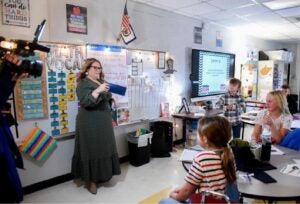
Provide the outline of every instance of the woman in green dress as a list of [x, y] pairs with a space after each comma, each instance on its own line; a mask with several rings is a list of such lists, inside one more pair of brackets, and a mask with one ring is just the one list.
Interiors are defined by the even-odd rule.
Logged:
[[104, 80], [104, 76], [101, 64], [97, 59], [91, 58], [86, 60], [82, 68], [78, 81], [78, 85], [76, 91], [80, 106], [76, 121], [75, 146], [74, 154], [72, 160], [72, 172], [76, 180], [77, 179], [81, 179], [86, 182], [88, 190], [93, 194], [97, 194], [97, 182], [104, 182], [110, 180], [113, 175], [117, 175], [121, 173], [112, 122], [110, 103], [113, 97], [109, 91], [109, 85]]

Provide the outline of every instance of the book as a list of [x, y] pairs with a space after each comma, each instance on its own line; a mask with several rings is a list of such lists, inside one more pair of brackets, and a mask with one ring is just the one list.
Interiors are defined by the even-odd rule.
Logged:
[[124, 96], [126, 92], [126, 90], [127, 88], [123, 86], [111, 83], [108, 83], [109, 87], [109, 91], [112, 93], [113, 93]]

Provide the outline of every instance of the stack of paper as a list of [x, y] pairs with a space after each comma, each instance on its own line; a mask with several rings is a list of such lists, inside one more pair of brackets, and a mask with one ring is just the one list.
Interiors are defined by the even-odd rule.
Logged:
[[190, 149], [184, 149], [184, 151], [183, 151], [179, 160], [180, 161], [188, 162], [192, 162], [194, 157], [198, 152], [199, 154], [199, 151]]
[[300, 164], [288, 164], [287, 166], [280, 170], [282, 171], [279, 172], [293, 176], [295, 176], [300, 177]]
[[271, 155], [284, 155], [285, 153], [273, 145], [272, 144], [271, 151]]

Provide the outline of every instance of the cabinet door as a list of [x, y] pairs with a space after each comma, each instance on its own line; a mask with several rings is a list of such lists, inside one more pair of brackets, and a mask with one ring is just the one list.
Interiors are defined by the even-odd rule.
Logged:
[[258, 91], [258, 95], [257, 100], [261, 101], [265, 101], [265, 100], [267, 93], [273, 90], [273, 81], [274, 65], [274, 61], [267, 60], [269, 61], [259, 61], [258, 72], [258, 83], [257, 87]]

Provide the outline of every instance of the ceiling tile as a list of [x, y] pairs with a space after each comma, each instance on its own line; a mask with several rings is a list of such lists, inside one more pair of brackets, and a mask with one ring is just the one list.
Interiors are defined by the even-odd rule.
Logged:
[[[236, 32], [242, 32], [248, 35], [264, 39], [282, 41], [293, 41], [300, 40], [300, 7], [297, 7], [272, 11], [263, 5], [261, 4], [274, 0], [130, 0], [162, 9], [169, 10], [172, 12], [182, 15], [194, 18], [202, 22], [211, 23], [232, 29]], [[286, 2], [291, 0], [282, 0]]]
[[261, 13], [270, 11], [266, 8], [258, 4], [254, 4], [252, 5], [251, 5], [243, 7], [237, 8], [232, 10], [232, 12], [240, 16], [248, 16]]
[[202, 4], [198, 4], [194, 6], [186, 7], [181, 9], [175, 10], [178, 11], [186, 13], [191, 13], [193, 15], [199, 15], [208, 13], [213, 12], [220, 11], [220, 10], [206, 3], [200, 3]]
[[278, 10], [276, 11], [275, 12], [280, 15], [285, 17], [296, 16], [300, 16], [300, 6], [292, 8]]
[[254, 1], [248, 0], [225, 0], [227, 1], [221, 0], [212, 0], [208, 2], [209, 4], [222, 9], [231, 9], [244, 6], [249, 5], [255, 4], [252, 2]]
[[226, 27], [232, 27], [241, 26], [251, 23], [243, 19], [237, 17], [235, 18], [229, 19], [217, 22], [220, 24]]
[[266, 23], [271, 23], [284, 24], [289, 23], [289, 22], [280, 16], [272, 12], [265, 12], [263, 13], [257, 14], [249, 16], [245, 16], [244, 18], [254, 23], [259, 23], [257, 22]]
[[150, 2], [154, 0], [131, 0], [134, 1], [144, 3]]
[[232, 18], [236, 17], [234, 13], [226, 11], [218, 11], [220, 12], [215, 12], [204, 14], [198, 15], [201, 16], [207, 19], [214, 21], [219, 21]]
[[149, 4], [152, 5], [160, 7], [165, 7], [169, 9], [177, 9], [181, 8], [186, 7], [200, 3], [202, 2], [199, 0], [176, 0], [178, 1], [170, 0], [154, 0]]
[[254, 2], [260, 3], [274, 1], [272, 0], [251, 0]]
[[298, 31], [300, 34], [300, 27], [297, 27], [295, 24], [289, 23], [285, 24], [259, 24], [266, 28], [270, 29], [274, 31], [282, 33], [286, 33]]

